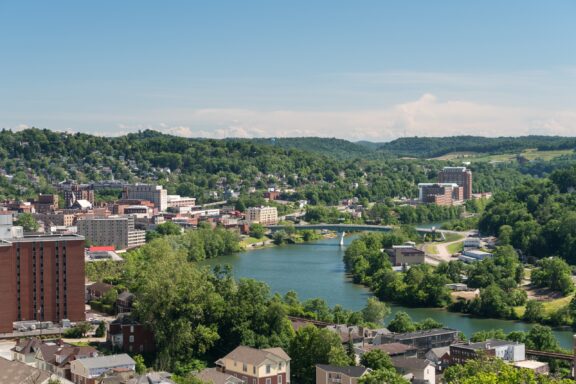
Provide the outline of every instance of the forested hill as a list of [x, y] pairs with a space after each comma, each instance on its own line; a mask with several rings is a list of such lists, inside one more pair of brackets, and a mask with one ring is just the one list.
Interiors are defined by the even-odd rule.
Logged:
[[365, 158], [377, 156], [381, 157], [383, 153], [378, 153], [371, 148], [342, 139], [317, 137], [298, 137], [294, 138], [269, 138], [247, 139], [251, 142], [262, 144], [275, 146], [281, 148], [289, 148], [313, 152], [337, 158], [356, 158], [360, 157]]
[[444, 155], [453, 152], [476, 152], [490, 154], [512, 153], [532, 148], [540, 150], [549, 150], [572, 149], [576, 148], [576, 137], [542, 136], [504, 137], [491, 138], [476, 136], [454, 136], [452, 137], [418, 137], [402, 138], [386, 143], [382, 144], [378, 147], [378, 151], [399, 156], [405, 156], [423, 158], [431, 158]]

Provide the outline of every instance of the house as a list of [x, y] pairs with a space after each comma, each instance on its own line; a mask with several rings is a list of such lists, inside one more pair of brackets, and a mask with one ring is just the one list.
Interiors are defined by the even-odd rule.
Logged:
[[548, 375], [550, 370], [549, 365], [549, 364], [545, 362], [541, 362], [533, 360], [525, 360], [521, 361], [513, 362], [513, 366], [517, 368], [528, 369], [534, 371], [534, 373]]
[[425, 358], [429, 360], [435, 364], [437, 372], [442, 372], [445, 368], [449, 366], [450, 362], [450, 346], [446, 347], [442, 347], [434, 348], [427, 352]]
[[216, 362], [221, 372], [227, 373], [240, 379], [247, 384], [285, 384], [290, 383], [290, 358], [282, 348], [257, 349], [244, 346], [239, 346], [230, 353]]
[[426, 359], [412, 358], [392, 358], [392, 364], [396, 370], [406, 378], [410, 380], [414, 383], [420, 383], [435, 384], [436, 371], [433, 363]]
[[101, 282], [96, 282], [87, 287], [87, 295], [88, 301], [97, 300], [99, 300], [103, 298], [106, 293], [112, 289], [114, 289], [112, 285]]
[[69, 380], [71, 379], [70, 363], [75, 360], [84, 358], [95, 357], [99, 355], [98, 351], [94, 348], [89, 346], [77, 346], [58, 341], [56, 342], [47, 342], [40, 345], [35, 357], [37, 367], [43, 370], [56, 374]]
[[117, 349], [126, 352], [136, 352], [140, 353], [145, 352], [152, 352], [155, 348], [154, 335], [148, 328], [136, 321], [127, 314], [120, 314], [115, 320], [110, 323], [107, 335], [107, 342], [113, 349]]
[[419, 250], [413, 246], [409, 245], [394, 245], [391, 249], [387, 249], [386, 252], [389, 255], [391, 263], [395, 266], [413, 265], [424, 264], [425, 262], [425, 252]]
[[357, 384], [360, 378], [371, 371], [369, 368], [358, 366], [351, 366], [343, 367], [319, 364], [316, 367], [316, 384]]
[[471, 359], [476, 359], [481, 356], [491, 356], [500, 358], [507, 361], [514, 362], [525, 360], [525, 345], [522, 343], [503, 340], [492, 339], [483, 342], [454, 344], [450, 346], [450, 361], [454, 364], [462, 364]]
[[135, 371], [135, 362], [131, 357], [126, 354], [121, 354], [119, 355], [113, 355], [78, 359], [71, 362], [71, 373], [72, 381], [76, 384], [96, 384], [96, 380], [100, 375], [113, 369], [118, 369], [130, 371]]
[[215, 368], [207, 368], [196, 374], [197, 378], [206, 383], [219, 384], [246, 384], [242, 380], [230, 374], [219, 371]]
[[37, 338], [30, 338], [26, 339], [20, 339], [16, 345], [11, 349], [12, 355], [12, 359], [26, 364], [33, 365], [35, 364], [35, 357], [37, 350], [41, 344], [41, 341]]
[[433, 348], [449, 346], [457, 342], [459, 331], [451, 328], [436, 328], [438, 329], [423, 330], [412, 332], [386, 335], [382, 335], [380, 339], [381, 343], [385, 344], [386, 343], [397, 342], [417, 348], [419, 354], [424, 354]]
[[118, 295], [116, 302], [116, 305], [118, 313], [124, 313], [131, 312], [133, 303], [135, 298], [134, 294], [128, 291], [124, 291]]
[[328, 325], [324, 328], [338, 334], [343, 344], [348, 344], [351, 340], [353, 344], [359, 346], [362, 344], [364, 337], [364, 331], [362, 327], [354, 326], [350, 326], [343, 324], [337, 324], [333, 325]]
[[63, 384], [65, 382], [55, 375], [24, 363], [20, 361], [12, 360], [8, 360], [0, 357], [0, 383], [13, 384], [47, 384], [52, 379], [60, 379]]

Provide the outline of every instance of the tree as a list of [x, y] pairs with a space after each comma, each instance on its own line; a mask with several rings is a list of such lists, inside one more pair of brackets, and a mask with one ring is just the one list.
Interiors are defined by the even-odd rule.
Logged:
[[18, 219], [13, 223], [17, 226], [21, 226], [25, 232], [36, 232], [39, 228], [39, 224], [32, 214], [28, 213], [23, 213], [18, 216]]
[[574, 285], [572, 281], [572, 275], [570, 266], [563, 260], [557, 257], [551, 257], [537, 261], [538, 268], [532, 271], [531, 278], [534, 284], [539, 287], [548, 287], [553, 290], [561, 292], [563, 295], [567, 295], [574, 290]]
[[145, 364], [144, 359], [142, 355], [138, 354], [133, 357], [133, 359], [135, 362], [136, 363], [135, 368], [137, 373], [139, 374], [143, 374], [146, 372], [147, 368]]
[[545, 316], [545, 312], [543, 303], [536, 300], [528, 300], [526, 304], [526, 309], [523, 318], [525, 321], [532, 322], [541, 322]]
[[257, 223], [250, 225], [250, 236], [254, 237], [255, 238], [260, 239], [264, 237], [266, 230], [266, 228], [261, 224]]
[[391, 359], [389, 355], [383, 351], [378, 349], [374, 349], [370, 351], [363, 354], [360, 361], [361, 365], [374, 370], [385, 369], [391, 369], [393, 368]]
[[80, 322], [76, 324], [76, 327], [80, 332], [83, 337], [87, 335], [86, 334], [92, 330], [92, 325], [88, 322]]
[[358, 384], [408, 384], [411, 382], [399, 375], [394, 369], [380, 369], [371, 372], [363, 376], [358, 380]]
[[416, 327], [410, 316], [406, 312], [400, 311], [396, 313], [396, 314], [393, 320], [389, 322], [388, 329], [393, 332], [400, 333], [412, 332], [416, 330]]
[[330, 350], [328, 356], [328, 363], [331, 365], [343, 367], [347, 366], [354, 365], [350, 357], [346, 352], [341, 346], [336, 347], [332, 346]]
[[382, 324], [385, 318], [390, 312], [389, 307], [383, 302], [382, 302], [375, 297], [368, 298], [366, 307], [362, 310], [362, 314], [365, 322], [377, 324]]
[[155, 231], [159, 234], [163, 236], [170, 235], [178, 235], [182, 233], [182, 227], [181, 227], [177, 224], [171, 221], [167, 221], [164, 223], [160, 224], [156, 226]]
[[105, 323], [101, 321], [97, 328], [95, 332], [95, 337], [101, 337], [105, 336], [106, 328]]
[[[312, 325], [309, 325], [299, 329], [290, 343], [289, 350], [289, 354], [292, 358], [291, 365], [292, 374], [294, 378], [298, 383], [307, 384], [313, 384], [315, 376], [315, 364], [326, 364], [330, 363], [330, 357], [345, 355], [340, 339], [337, 334], [326, 329], [320, 329]], [[342, 349], [336, 353], [335, 349]]]

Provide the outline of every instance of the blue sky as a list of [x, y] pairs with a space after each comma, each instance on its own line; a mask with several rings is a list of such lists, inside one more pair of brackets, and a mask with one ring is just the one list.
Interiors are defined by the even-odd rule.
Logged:
[[147, 128], [180, 135], [196, 137], [321, 136], [382, 141], [404, 136], [438, 136], [459, 134], [502, 135], [546, 134], [576, 135], [576, 2], [572, 1], [310, 1], [94, 1], [0, 1], [0, 127], [16, 130], [31, 126], [56, 130], [116, 135]]

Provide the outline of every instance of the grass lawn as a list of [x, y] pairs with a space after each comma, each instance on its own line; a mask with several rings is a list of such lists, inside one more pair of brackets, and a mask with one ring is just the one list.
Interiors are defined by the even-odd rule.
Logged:
[[[477, 162], [512, 162], [516, 161], [517, 155], [516, 153], [512, 153], [491, 155], [490, 154], [474, 152], [454, 152], [432, 159], [435, 160], [444, 160], [465, 159], [466, 161]], [[528, 160], [540, 159], [548, 161], [561, 156], [575, 154], [574, 150], [569, 149], [565, 150], [559, 150], [539, 151], [536, 149], [527, 149], [519, 153]]]
[[425, 252], [432, 255], [437, 254], [439, 253], [437, 247], [433, 244], [426, 244], [425, 248]]
[[[570, 295], [562, 298], [546, 301], [543, 302], [545, 314], [547, 317], [561, 308], [569, 304], [575, 294]], [[524, 315], [525, 311], [525, 306], [514, 307], [515, 312], [520, 318]]]
[[445, 234], [445, 240], [441, 242], [451, 242], [459, 240], [462, 240], [464, 237], [464, 235], [453, 233], [449, 233]]
[[447, 249], [450, 254], [453, 254], [461, 252], [463, 249], [463, 242], [456, 242], [458, 243], [454, 243], [447, 246]]
[[266, 236], [260, 239], [259, 239], [252, 237], [247, 237], [243, 239], [242, 240], [240, 243], [241, 245], [246, 247], [247, 246], [256, 243], [262, 242], [267, 240]]

